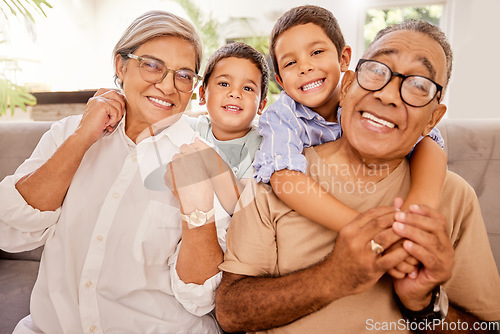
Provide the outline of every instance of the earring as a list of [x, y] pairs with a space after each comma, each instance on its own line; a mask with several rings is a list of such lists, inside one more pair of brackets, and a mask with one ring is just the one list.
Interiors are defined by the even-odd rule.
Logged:
[[204, 103], [205, 101], [206, 100], [202, 97], [201, 99], [200, 97], [200, 103]]

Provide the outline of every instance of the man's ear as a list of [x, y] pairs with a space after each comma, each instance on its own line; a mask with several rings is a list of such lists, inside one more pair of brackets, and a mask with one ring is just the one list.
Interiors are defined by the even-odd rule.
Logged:
[[433, 112], [430, 119], [423, 132], [422, 135], [425, 136], [436, 126], [443, 117], [445, 114], [447, 110], [447, 106], [443, 104], [438, 104], [436, 108]]
[[346, 71], [343, 76], [341, 84], [341, 88], [339, 106], [342, 106], [343, 102], [344, 99], [352, 83], [354, 82], [355, 78], [355, 72], [351, 71]]
[[265, 107], [267, 103], [267, 96], [265, 99], [260, 102], [257, 112], [258, 115], [261, 115], [263, 110]]
[[351, 59], [352, 51], [351, 47], [347, 45], [345, 45], [340, 55], [340, 57], [341, 71], [344, 72], [348, 71]]
[[284, 89], [282, 81], [279, 75], [277, 74], [275, 74], [275, 79], [276, 81], [282, 89]]
[[123, 82], [123, 78], [126, 71], [126, 62], [125, 62], [120, 54], [117, 54], [115, 58], [115, 72], [118, 78]]
[[202, 84], [202, 86], [200, 86], [199, 91], [199, 105], [205, 105], [206, 103], [205, 95], [206, 93], [205, 89]]

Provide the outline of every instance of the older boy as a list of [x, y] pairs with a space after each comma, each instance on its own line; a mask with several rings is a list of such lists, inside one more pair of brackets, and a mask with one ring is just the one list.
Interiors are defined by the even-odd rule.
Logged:
[[[254, 176], [257, 182], [269, 182], [278, 197], [297, 212], [330, 229], [337, 232], [348, 222], [357, 216], [358, 212], [344, 205], [306, 176], [307, 162], [302, 153], [303, 148], [320, 144], [338, 139], [342, 135], [337, 111], [339, 103], [341, 73], [347, 71], [351, 57], [351, 48], [346, 45], [340, 28], [336, 19], [330, 11], [318, 6], [307, 5], [293, 8], [282, 15], [276, 23], [270, 37], [270, 52], [276, 73], [276, 79], [283, 89], [279, 100], [268, 108], [259, 119], [259, 132], [263, 137], [260, 150], [256, 153], [254, 165], [256, 172]], [[412, 187], [404, 207], [406, 208], [412, 203], [427, 204], [433, 207], [437, 207], [446, 168], [446, 155], [430, 138], [424, 138], [416, 148], [412, 160]], [[385, 126], [387, 122], [373, 115], [366, 114], [367, 120], [376, 126]], [[442, 140], [437, 129], [431, 135], [442, 145]], [[402, 267], [401, 272], [412, 271], [410, 267]]]

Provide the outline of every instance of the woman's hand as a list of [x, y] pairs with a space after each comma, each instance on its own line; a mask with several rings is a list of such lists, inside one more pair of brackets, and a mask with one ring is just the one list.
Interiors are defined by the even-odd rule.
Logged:
[[196, 209], [204, 211], [209, 211], [213, 206], [214, 192], [210, 176], [206, 167], [203, 154], [199, 151], [192, 145], [181, 145], [179, 153], [174, 155], [171, 163], [167, 164], [167, 169], [164, 178], [166, 184], [179, 201], [183, 213], [190, 213]]
[[114, 127], [123, 117], [125, 109], [125, 97], [121, 94], [114, 90], [108, 89], [99, 89], [92, 98], [90, 98], [85, 108], [82, 119], [75, 133], [85, 138], [89, 146], [90, 146], [100, 138], [101, 138], [105, 131], [112, 132]]

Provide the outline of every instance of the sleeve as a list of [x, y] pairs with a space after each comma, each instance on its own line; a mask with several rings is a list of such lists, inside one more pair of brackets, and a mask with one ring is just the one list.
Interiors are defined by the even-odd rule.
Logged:
[[192, 314], [198, 316], [202, 316], [213, 310], [215, 306], [215, 292], [222, 278], [222, 273], [220, 272], [206, 280], [202, 285], [191, 283], [185, 283], [179, 278], [176, 269], [177, 258], [181, 242], [179, 244], [175, 253], [171, 258], [172, 262], [169, 263], [170, 267], [170, 276], [172, 289], [174, 296], [185, 309]]
[[255, 169], [254, 178], [257, 182], [269, 182], [271, 176], [276, 170], [286, 169], [299, 171], [305, 174], [307, 169], [307, 162], [302, 153], [304, 146], [302, 135], [304, 130], [296, 116], [292, 113], [291, 106], [284, 102], [282, 96], [279, 100], [272, 105], [263, 113], [259, 119], [259, 133], [262, 137], [260, 148], [256, 153], [253, 165]]
[[[171, 285], [174, 296], [185, 309], [192, 314], [198, 316], [202, 316], [213, 310], [215, 306], [215, 292], [220, 283], [223, 274], [220, 272], [206, 280], [202, 285], [191, 283], [186, 283], [181, 280], [176, 270], [177, 258], [182, 240], [177, 246], [175, 253], [169, 258], [168, 263], [170, 270]], [[215, 195], [214, 199], [215, 215], [218, 241], [223, 251], [226, 251], [226, 231], [229, 224], [230, 216], [225, 212]]]
[[274, 275], [279, 274], [278, 263], [278, 258], [275, 225], [271, 216], [269, 205], [268, 196], [274, 196], [269, 186], [264, 184], [257, 184], [251, 179], [249, 183], [245, 188], [240, 198], [236, 212], [233, 216], [227, 234], [227, 250], [224, 257], [224, 261], [219, 267], [220, 270], [237, 274], [251, 276]]
[[[438, 128], [436, 127], [435, 127], [426, 135], [429, 137], [433, 140], [443, 149], [444, 149], [444, 140]], [[417, 142], [412, 149], [408, 155], [408, 156], [410, 159], [412, 155], [416, 145], [425, 137], [421, 135]]]
[[449, 230], [455, 251], [452, 277], [444, 285], [450, 301], [485, 321], [500, 321], [500, 278], [490, 246], [478, 201], [473, 189], [462, 179], [455, 174], [448, 173], [447, 182], [453, 181], [452, 186], [448, 186], [445, 194], [452, 212], [444, 215], [448, 217]]
[[59, 218], [60, 213], [60, 209], [53, 211], [41, 211], [32, 207], [28, 204], [17, 190], [15, 186], [19, 179], [28, 174], [34, 171], [44, 164], [54, 153], [68, 135], [72, 133], [78, 124], [80, 118], [74, 116], [73, 118], [54, 123], [49, 131], [43, 135], [40, 141], [29, 159], [19, 166], [14, 175], [6, 177], [0, 184], [0, 224], [0, 248], [8, 252], [19, 252], [34, 249], [44, 244], [48, 237], [54, 233], [56, 223]]

